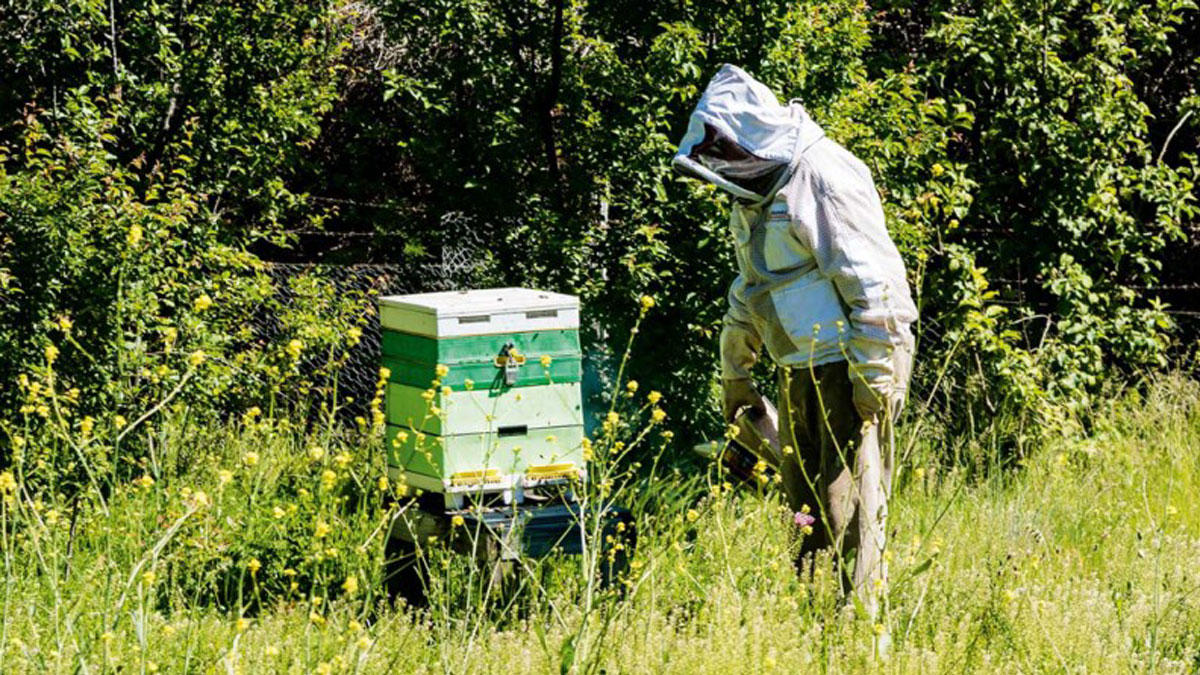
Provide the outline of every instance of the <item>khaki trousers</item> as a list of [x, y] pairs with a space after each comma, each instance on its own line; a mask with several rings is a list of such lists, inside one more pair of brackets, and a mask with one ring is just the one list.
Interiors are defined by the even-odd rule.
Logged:
[[[896, 376], [896, 394], [880, 419], [863, 421], [852, 402], [852, 374], [846, 361], [811, 367], [780, 368], [780, 444], [793, 450], [782, 457], [781, 474], [791, 508], [796, 511], [808, 510], [816, 520], [812, 525], [812, 533], [803, 537], [801, 558], [832, 546], [845, 591], [853, 591], [872, 618], [876, 616], [888, 573], [885, 557], [887, 508], [894, 460], [893, 422], [902, 407], [911, 371], [912, 348], [898, 347], [893, 354]], [[853, 570], [846, 564], [853, 554]]]

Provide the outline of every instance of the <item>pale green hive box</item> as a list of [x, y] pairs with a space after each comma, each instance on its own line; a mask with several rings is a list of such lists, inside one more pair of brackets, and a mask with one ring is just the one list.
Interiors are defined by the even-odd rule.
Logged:
[[447, 501], [460, 502], [463, 494], [482, 491], [504, 493], [505, 500], [521, 500], [524, 489], [548, 483], [566, 482], [583, 475], [583, 415], [580, 388], [579, 300], [573, 296], [519, 288], [504, 288], [382, 297], [379, 301], [382, 332], [382, 362], [390, 373], [386, 393], [387, 439], [392, 476], [416, 488], [447, 494]]

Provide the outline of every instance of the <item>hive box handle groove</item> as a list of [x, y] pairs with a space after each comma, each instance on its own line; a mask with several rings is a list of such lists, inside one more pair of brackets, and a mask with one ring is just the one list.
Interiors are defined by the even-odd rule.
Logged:
[[501, 437], [522, 436], [528, 434], [528, 429], [527, 425], [515, 425], [513, 426], [503, 426], [498, 428], [498, 435]]

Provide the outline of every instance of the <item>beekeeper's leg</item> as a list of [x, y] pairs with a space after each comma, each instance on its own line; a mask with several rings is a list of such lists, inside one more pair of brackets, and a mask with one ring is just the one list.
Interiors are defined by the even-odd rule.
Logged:
[[792, 448], [792, 452], [784, 456], [780, 470], [791, 508], [798, 512], [806, 510], [815, 518], [811, 532], [802, 539], [801, 556], [837, 544], [835, 550], [841, 551], [853, 513], [853, 493], [837, 482], [847, 461], [852, 461], [860, 422], [852, 402], [851, 386], [846, 362], [780, 370], [780, 416], [781, 444]]
[[855, 523], [857, 550], [852, 582], [854, 591], [870, 617], [875, 617], [887, 586], [886, 532], [892, 473], [895, 453], [894, 423], [903, 405], [911, 367], [911, 352], [909, 348], [898, 348], [893, 355], [896, 378], [895, 392], [880, 419], [863, 423], [853, 473], [846, 472], [834, 483], [843, 483], [840, 488], [854, 492], [845, 499], [856, 504]]

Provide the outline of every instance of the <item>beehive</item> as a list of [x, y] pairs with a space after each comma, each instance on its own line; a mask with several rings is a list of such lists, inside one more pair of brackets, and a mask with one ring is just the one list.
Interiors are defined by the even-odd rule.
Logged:
[[581, 371], [578, 299], [572, 296], [519, 288], [506, 288], [382, 297], [379, 302], [382, 333], [382, 363], [390, 372], [386, 393], [387, 440], [392, 478], [403, 478], [409, 486], [447, 494], [447, 502], [459, 502], [463, 494], [480, 491], [502, 492], [507, 500], [520, 500], [525, 488], [579, 477], [585, 468], [582, 454], [583, 422], [580, 387]]

